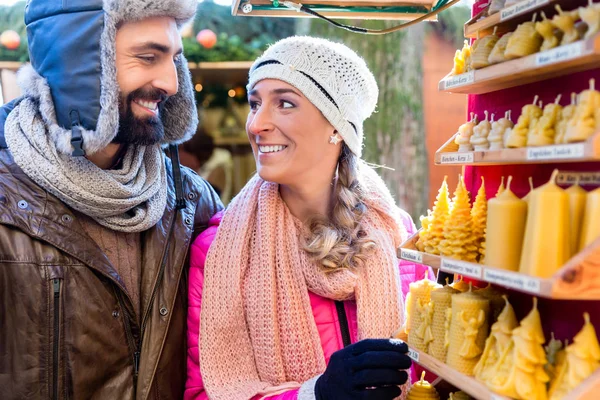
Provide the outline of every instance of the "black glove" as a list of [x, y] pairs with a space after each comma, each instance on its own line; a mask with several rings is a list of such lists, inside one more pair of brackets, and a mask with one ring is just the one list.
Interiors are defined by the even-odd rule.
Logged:
[[392, 339], [366, 339], [333, 353], [325, 372], [317, 380], [315, 386], [315, 395], [317, 400], [348, 399], [375, 400], [392, 400], [402, 393], [398, 386], [406, 383], [408, 376], [407, 372], [401, 371], [411, 367], [411, 359], [407, 356], [408, 346], [403, 341]]

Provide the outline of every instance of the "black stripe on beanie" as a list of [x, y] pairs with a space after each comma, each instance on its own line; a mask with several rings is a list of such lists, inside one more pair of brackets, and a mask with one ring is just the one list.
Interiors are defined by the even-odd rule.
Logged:
[[[298, 70], [295, 71], [297, 71], [305, 76], [314, 83], [317, 87], [332, 103], [338, 110], [339, 112], [339, 108], [337, 104], [331, 95], [312, 77], [306, 73], [302, 71]], [[276, 60], [268, 60], [260, 63], [253, 69], [256, 70], [261, 67], [267, 65], [276, 64], [283, 65], [282, 63]]]

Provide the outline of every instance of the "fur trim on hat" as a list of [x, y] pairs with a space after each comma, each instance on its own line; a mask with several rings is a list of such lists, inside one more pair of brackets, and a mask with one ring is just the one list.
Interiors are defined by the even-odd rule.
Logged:
[[[193, 18], [197, 4], [197, 0], [104, 0], [104, 27], [101, 37], [100, 49], [101, 53], [101, 77], [100, 110], [95, 131], [82, 129], [83, 147], [87, 154], [96, 153], [110, 144], [118, 132], [119, 116], [118, 104], [120, 95], [117, 79], [115, 46], [117, 27], [120, 23], [141, 20], [152, 17], [165, 16], [174, 18], [179, 27]], [[177, 93], [167, 99], [160, 117], [164, 126], [165, 136], [161, 145], [178, 144], [187, 140], [195, 133], [198, 123], [198, 116], [190, 71], [186, 59], [182, 56], [177, 68], [179, 88]], [[71, 144], [71, 130], [58, 126], [54, 104], [46, 79], [39, 75], [31, 65], [26, 65], [19, 72], [19, 82], [25, 94], [38, 100], [40, 104], [40, 111], [58, 151], [64, 154], [71, 154], [74, 150]]]

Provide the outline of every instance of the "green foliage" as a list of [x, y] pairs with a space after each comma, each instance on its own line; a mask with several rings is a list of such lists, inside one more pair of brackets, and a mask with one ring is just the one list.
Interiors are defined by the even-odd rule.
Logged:
[[24, 14], [25, 2], [18, 2], [11, 6], [0, 6], [0, 33], [6, 30], [14, 30], [21, 36], [21, 44], [19, 48], [14, 50], [9, 50], [0, 45], [0, 61], [15, 61], [24, 62], [29, 60], [28, 48], [27, 43], [26, 28], [24, 22]]
[[448, 41], [454, 43], [457, 48], [461, 48], [463, 44], [464, 32], [464, 24], [470, 19], [471, 13], [470, 9], [467, 7], [456, 5], [438, 14], [438, 22], [427, 24], [428, 29], [440, 35]]

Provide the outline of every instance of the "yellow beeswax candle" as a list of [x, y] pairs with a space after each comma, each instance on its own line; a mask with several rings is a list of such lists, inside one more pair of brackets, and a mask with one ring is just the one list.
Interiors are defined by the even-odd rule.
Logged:
[[482, 246], [485, 247], [485, 235], [484, 233], [486, 228], [487, 214], [487, 202], [485, 190], [485, 184], [483, 176], [481, 178], [481, 184], [471, 211], [471, 215], [473, 223], [473, 231], [472, 235], [476, 238], [476, 244], [478, 248], [478, 252], [481, 254], [482, 250]]
[[570, 245], [568, 238], [569, 226], [569, 202], [567, 193], [554, 183], [559, 170], [555, 170], [549, 182], [533, 190], [530, 194], [526, 228], [519, 269], [521, 273], [544, 278], [550, 277], [569, 259]]
[[450, 325], [450, 341], [448, 350], [446, 363], [451, 367], [462, 373], [471, 376], [478, 361], [483, 351], [488, 331], [489, 300], [471, 291], [459, 294], [452, 295], [452, 313]]
[[594, 327], [590, 321], [589, 313], [584, 313], [585, 324], [579, 333], [575, 336], [573, 344], [566, 347], [566, 359], [560, 370], [556, 380], [553, 383], [550, 390], [550, 399], [560, 399], [576, 387], [600, 367], [600, 345]]
[[576, 184], [566, 189], [569, 202], [569, 220], [570, 224], [569, 228], [570, 250], [569, 256], [573, 256], [579, 249], [580, 240], [583, 222], [583, 218], [585, 214], [585, 211], [587, 192], [578, 185], [580, 184]]
[[510, 189], [512, 176], [509, 176], [506, 189], [501, 193], [488, 201], [488, 205], [486, 233], [486, 249], [485, 264], [494, 267], [514, 271], [518, 271], [527, 217], [527, 203], [516, 196]]
[[419, 235], [419, 239], [416, 247], [430, 254], [439, 255], [439, 244], [443, 237], [443, 232], [446, 221], [449, 215], [449, 210], [451, 206], [447, 182], [447, 176], [444, 176], [443, 182], [438, 192], [434, 205], [433, 210], [427, 217], [423, 217], [422, 221], [422, 229]]
[[429, 382], [425, 381], [425, 371], [423, 371], [421, 375], [421, 379], [413, 385], [411, 387], [405, 400], [439, 400], [440, 398], [439, 394], [437, 391]]
[[433, 314], [433, 306], [430, 299], [430, 294], [433, 289], [441, 288], [441, 285], [426, 279], [409, 284], [409, 293], [407, 297], [407, 325], [406, 330], [408, 334], [408, 343], [411, 347], [420, 351], [427, 352], [430, 343], [433, 339], [431, 331], [431, 325]]
[[458, 274], [456, 279], [451, 285], [452, 287], [460, 292], [465, 292], [469, 290], [471, 286], [461, 278], [463, 277], [459, 275]]
[[581, 237], [579, 249], [581, 250], [587, 246], [600, 236], [600, 187], [588, 193], [586, 203], [584, 216], [583, 220]]
[[473, 399], [466, 393], [462, 391], [457, 391], [459, 392], [450, 393], [449, 396], [449, 400], [469, 400]]
[[461, 293], [457, 290], [449, 285], [447, 285], [442, 288], [434, 289], [431, 293], [431, 301], [433, 304], [433, 313], [432, 326], [433, 340], [430, 345], [429, 350], [430, 355], [443, 362], [446, 360], [447, 347], [445, 344], [446, 338], [447, 310], [451, 309], [451, 299], [454, 294]]
[[489, 323], [490, 325], [496, 322], [497, 318], [505, 307], [504, 293], [488, 283], [488, 285], [484, 288], [474, 290], [478, 294], [482, 296], [490, 301], [490, 312]]
[[559, 354], [563, 349], [563, 345], [561, 341], [555, 339], [553, 331], [551, 334], [551, 339], [545, 347], [546, 354], [548, 362], [545, 367], [545, 370], [550, 378], [551, 387], [556, 379], [557, 373], [557, 367], [559, 363]]
[[461, 176], [453, 198], [449, 216], [444, 226], [444, 238], [440, 243], [439, 247], [441, 255], [463, 261], [473, 262], [477, 262], [478, 252], [477, 239], [473, 235], [473, 223], [471, 215], [471, 209], [469, 193], [466, 189], [464, 182], [464, 178]]
[[490, 380], [494, 373], [494, 368], [501, 356], [509, 347], [512, 336], [512, 332], [518, 325], [514, 310], [508, 301], [507, 297], [503, 295], [503, 299], [505, 305], [497, 320], [491, 327], [491, 333], [486, 341], [484, 351], [479, 361], [474, 370], [475, 377], [482, 382], [486, 383]]
[[542, 328], [540, 315], [537, 309], [537, 298], [534, 298], [533, 310], [522, 320], [519, 326], [512, 331], [511, 343], [501, 356], [488, 383], [489, 387], [499, 394], [517, 399], [538, 400], [547, 400], [547, 394], [546, 383], [550, 380], [544, 369], [547, 360], [543, 347], [545, 340]]

